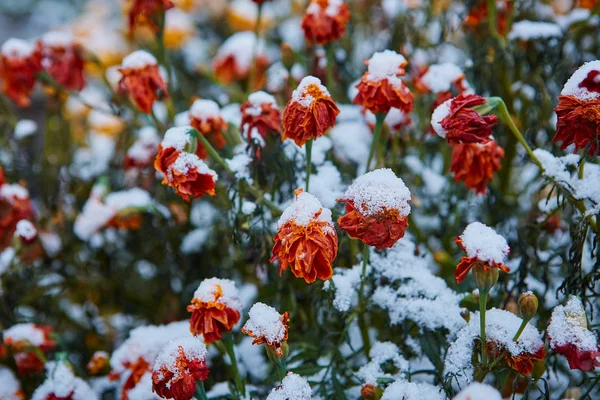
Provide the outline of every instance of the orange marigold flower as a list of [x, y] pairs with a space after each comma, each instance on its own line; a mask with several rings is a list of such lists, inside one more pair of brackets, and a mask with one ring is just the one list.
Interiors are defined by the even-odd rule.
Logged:
[[28, 323], [15, 325], [4, 331], [3, 337], [4, 345], [13, 352], [19, 375], [42, 372], [44, 369], [44, 363], [33, 350], [36, 348], [43, 353], [47, 352], [53, 349], [55, 345], [54, 341], [50, 337], [52, 330], [52, 326], [39, 325]]
[[186, 148], [189, 143], [193, 143], [197, 139], [190, 134], [190, 127], [178, 127], [172, 128], [167, 131], [163, 140], [159, 145], [157, 154], [154, 165], [156, 170], [164, 174], [162, 183], [175, 189], [178, 195], [187, 200], [200, 197], [206, 194], [213, 196], [215, 195], [215, 184], [218, 178], [216, 172], [209, 168], [207, 164], [203, 161], [194, 153], [187, 152]]
[[136, 25], [148, 26], [156, 32], [159, 30], [159, 26], [155, 22], [156, 17], [175, 6], [170, 0], [132, 0], [133, 2], [129, 11], [128, 18], [129, 28], [129, 32], [132, 33]]
[[596, 335], [588, 329], [586, 312], [581, 300], [575, 296], [570, 296], [566, 304], [555, 307], [547, 328], [547, 334], [550, 344], [550, 348], [563, 356], [567, 357], [570, 369], [576, 369], [584, 371], [593, 371], [596, 367], [600, 367], [600, 347], [598, 343]]
[[462, 94], [454, 98], [447, 100], [435, 109], [431, 118], [431, 124], [435, 132], [441, 137], [447, 139], [450, 144], [467, 143], [488, 143], [491, 139], [492, 129], [498, 122], [498, 118], [494, 115], [481, 116], [473, 107], [484, 104], [488, 101], [480, 96], [472, 94]]
[[128, 94], [138, 109], [147, 114], [151, 114], [153, 104], [158, 98], [158, 90], [165, 96], [167, 95], [167, 89], [165, 81], [160, 75], [156, 58], [146, 51], [138, 50], [125, 57], [119, 70], [122, 75], [119, 83], [118, 90], [123, 93]]
[[560, 148], [564, 150], [574, 144], [574, 153], [585, 148], [590, 156], [597, 155], [600, 149], [600, 59], [585, 64], [578, 69], [566, 83], [559, 97], [559, 103], [555, 109], [557, 116], [556, 134], [553, 139], [554, 142], [562, 142]]
[[0, 186], [0, 251], [9, 246], [19, 221], [33, 218], [33, 210], [27, 189], [17, 184], [9, 184], [5, 183]]
[[41, 54], [37, 48], [28, 42], [18, 39], [11, 38], [4, 43], [0, 50], [0, 77], [2, 81], [2, 92], [10, 98], [20, 107], [26, 107], [30, 105], [30, 95], [36, 83], [36, 74], [42, 70]]
[[281, 125], [281, 114], [274, 97], [266, 92], [260, 91], [251, 94], [248, 98], [248, 101], [241, 106], [242, 118], [241, 123], [241, 127], [247, 136], [250, 142], [253, 130], [256, 130], [265, 140], [268, 132], [280, 134], [282, 130]]
[[475, 143], [469, 143], [457, 144], [453, 146], [451, 166], [450, 170], [454, 175], [455, 182], [463, 181], [468, 188], [474, 190], [479, 194], [485, 194], [487, 190], [487, 183], [493, 179], [494, 173], [498, 171], [501, 167], [501, 161], [504, 156], [504, 149], [492, 140], [485, 144]]
[[332, 264], [337, 254], [338, 246], [337, 234], [331, 219], [331, 210], [323, 208], [320, 201], [314, 196], [299, 189], [296, 192], [296, 199], [283, 213], [278, 222], [278, 232], [274, 238], [274, 245], [270, 262], [279, 261], [279, 268], [280, 274], [289, 267], [294, 275], [298, 278], [303, 278], [306, 283], [311, 283], [318, 279], [325, 280], [330, 279], [333, 273]]
[[190, 320], [190, 331], [194, 336], [202, 335], [206, 344], [221, 340], [222, 334], [230, 331], [236, 325], [240, 318], [241, 303], [237, 289], [234, 282], [227, 279], [212, 278], [202, 281], [195, 293], [190, 305], [187, 306], [187, 311], [192, 313]]
[[291, 138], [299, 146], [303, 146], [305, 142], [311, 139], [315, 139], [325, 134], [327, 130], [334, 126], [337, 116], [340, 111], [327, 90], [318, 78], [311, 76], [303, 78], [296, 90], [293, 91], [292, 97], [286, 106], [283, 115], [283, 139]]
[[350, 237], [360, 240], [367, 245], [372, 246], [379, 250], [392, 247], [398, 240], [404, 236], [408, 223], [410, 192], [402, 180], [395, 175], [391, 169], [380, 169], [366, 173], [356, 179], [346, 192], [342, 198], [336, 201], [346, 203], [346, 214], [338, 219], [338, 224], [341, 229], [347, 232]]
[[304, 32], [305, 37], [308, 42], [323, 45], [339, 39], [345, 34], [346, 26], [350, 19], [350, 11], [348, 6], [341, 0], [311, 0], [311, 1], [302, 20], [301, 26]]
[[38, 42], [38, 48], [42, 55], [42, 65], [46, 72], [59, 84], [69, 90], [79, 91], [83, 89], [86, 83], [84, 75], [84, 65], [83, 50], [82, 46], [74, 41], [71, 35], [65, 32], [54, 31], [46, 33]]
[[[222, 133], [229, 127], [223, 119], [218, 104], [211, 100], [199, 99], [194, 101], [189, 111], [190, 125], [200, 132], [203, 135], [218, 149], [223, 149], [226, 144], [226, 140]], [[203, 147], [199, 142], [198, 147]]]
[[[212, 70], [215, 77], [223, 84], [229, 84], [235, 81], [243, 80], [249, 77], [251, 69], [254, 68], [254, 80], [252, 89], [256, 90], [260, 88], [264, 85], [266, 78], [266, 71], [269, 65], [269, 59], [265, 51], [264, 41], [258, 40], [253, 32], [245, 31], [233, 34], [220, 46], [212, 62]], [[252, 49], [257, 49], [255, 55]]]
[[240, 331], [254, 338], [252, 344], [266, 344], [272, 348], [279, 357], [283, 357], [284, 353], [282, 347], [288, 338], [288, 331], [289, 313], [284, 311], [283, 316], [277, 312], [276, 309], [263, 303], [258, 302], [253, 305], [249, 312], [249, 318]]
[[[487, 0], [477, 0], [474, 6], [470, 9], [468, 14], [464, 21], [465, 25], [473, 29], [477, 29], [480, 24], [487, 20], [488, 14]], [[498, 33], [503, 36], [507, 34], [508, 20], [513, 6], [513, 2], [508, 0], [496, 0], [496, 7], [497, 17], [496, 15]]]
[[125, 369], [130, 371], [130, 373], [122, 387], [122, 400], [128, 400], [128, 392], [135, 387], [139, 383], [142, 378], [150, 369], [150, 363], [140, 356], [135, 362], [125, 362], [124, 365]]
[[161, 350], [156, 359], [153, 367], [152, 378], [152, 390], [161, 397], [176, 400], [190, 400], [195, 394], [197, 380], [203, 381], [207, 379], [209, 371], [206, 365], [207, 350], [205, 345], [198, 337], [182, 337], [171, 341]]
[[412, 109], [414, 101], [413, 95], [400, 77], [405, 74], [404, 68], [407, 64], [406, 60], [402, 55], [390, 50], [385, 51], [376, 53], [367, 61], [368, 69], [362, 77], [361, 81], [356, 86], [358, 92], [354, 100], [354, 104], [360, 105], [366, 108], [374, 114], [381, 113], [386, 113], [392, 108], [396, 108], [408, 114]]
[[473, 222], [467, 226], [462, 235], [456, 238], [456, 242], [460, 249], [466, 252], [467, 255], [462, 257], [461, 262], [456, 266], [455, 278], [458, 285], [464, 280], [470, 270], [477, 264], [482, 265], [486, 271], [492, 268], [497, 268], [507, 273], [511, 270], [503, 264], [505, 258], [508, 254], [510, 249], [505, 239], [491, 228], [479, 222]]
[[110, 367], [109, 362], [109, 356], [107, 352], [101, 351], [96, 351], [92, 356], [86, 367], [90, 375], [97, 375], [103, 372], [108, 371]]

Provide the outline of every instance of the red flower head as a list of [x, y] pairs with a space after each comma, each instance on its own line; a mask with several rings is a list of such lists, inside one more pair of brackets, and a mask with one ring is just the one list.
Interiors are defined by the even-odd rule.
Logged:
[[[269, 59], [265, 51], [264, 41], [258, 40], [253, 32], [246, 31], [232, 34], [220, 47], [212, 62], [212, 70], [215, 77], [223, 84], [229, 84], [235, 81], [240, 81], [248, 78], [254, 62], [254, 73], [253, 90], [257, 90], [264, 85], [266, 78], [266, 71], [269, 65]], [[256, 49], [256, 56], [254, 51], [251, 49]]]
[[350, 11], [348, 6], [341, 0], [312, 0], [307, 8], [301, 24], [306, 40], [310, 43], [314, 42], [320, 45], [324, 45], [333, 41], [338, 40], [345, 34], [346, 26], [350, 19]]
[[591, 371], [600, 366], [600, 347], [597, 341], [596, 335], [587, 329], [587, 319], [584, 307], [580, 299], [574, 296], [570, 296], [565, 306], [560, 305], [554, 308], [547, 330], [547, 333], [550, 344], [550, 348], [560, 354], [567, 357], [570, 369], [576, 369], [584, 371]]
[[47, 73], [59, 84], [69, 90], [81, 91], [85, 86], [83, 49], [80, 44], [75, 43], [71, 35], [64, 32], [55, 31], [46, 33], [38, 42], [38, 48], [43, 57], [42, 64]]
[[128, 400], [128, 393], [131, 389], [135, 388], [142, 379], [145, 374], [150, 370], [150, 366], [149, 362], [140, 356], [135, 362], [125, 362], [123, 366], [125, 369], [131, 371], [127, 378], [123, 384], [122, 389], [122, 400]]
[[279, 260], [279, 268], [280, 274], [289, 267], [294, 275], [298, 278], [303, 278], [306, 283], [312, 283], [318, 278], [324, 280], [330, 279], [333, 273], [332, 264], [337, 254], [338, 246], [338, 238], [331, 217], [331, 210], [322, 207], [319, 199], [299, 188], [296, 192], [296, 199], [283, 213], [278, 223], [278, 232], [274, 238], [274, 245], [270, 262]]
[[[477, 0], [465, 19], [465, 25], [473, 29], [477, 29], [479, 25], [485, 22], [488, 17], [488, 9], [486, 0]], [[500, 35], [505, 36], [507, 32], [508, 21], [513, 6], [513, 2], [508, 0], [496, 0], [497, 22], [497, 30]]]
[[447, 139], [450, 144], [467, 143], [488, 143], [491, 139], [492, 127], [498, 123], [498, 118], [494, 115], [481, 116], [473, 107], [487, 103], [486, 99], [480, 96], [472, 94], [462, 95], [462, 94], [446, 101], [440, 105], [434, 110], [431, 120], [431, 124], [435, 132], [441, 137]]
[[196, 380], [204, 381], [208, 377], [209, 371], [206, 365], [206, 357], [208, 353], [205, 345], [199, 338], [190, 336], [176, 339], [169, 342], [161, 351], [155, 361], [152, 374], [152, 387], [153, 391], [163, 398], [167, 398], [175, 400], [189, 400], [194, 396], [196, 389]]
[[167, 96], [167, 89], [166, 84], [159, 72], [156, 58], [146, 51], [138, 50], [125, 57], [119, 70], [122, 75], [118, 88], [119, 91], [128, 95], [140, 111], [147, 114], [151, 114], [153, 104], [158, 98], [158, 93], [159, 89], [163, 96]]
[[36, 347], [43, 353], [47, 352], [53, 349], [55, 345], [54, 341], [49, 337], [52, 331], [52, 327], [27, 323], [15, 325], [4, 331], [3, 337], [4, 345], [14, 353], [18, 371], [20, 375], [42, 372], [44, 369], [44, 364], [34, 351]]
[[479, 222], [475, 222], [468, 225], [462, 235], [456, 238], [457, 245], [468, 255], [462, 257], [461, 261], [457, 266], [455, 276], [457, 283], [460, 284], [465, 278], [470, 270], [477, 264], [482, 265], [486, 271], [492, 268], [497, 268], [507, 273], [511, 270], [503, 264], [505, 257], [509, 254], [510, 249], [505, 239], [491, 228]]
[[274, 97], [264, 91], [260, 91], [251, 94], [248, 98], [248, 101], [241, 106], [242, 118], [241, 127], [246, 134], [249, 140], [251, 140], [253, 130], [256, 130], [265, 140], [269, 131], [277, 134], [281, 134], [281, 114]]
[[450, 170], [454, 174], [455, 182], [463, 181], [468, 188], [474, 190], [479, 194], [485, 194], [487, 190], [487, 183], [493, 179], [494, 173], [498, 171], [501, 167], [501, 161], [504, 156], [504, 151], [493, 139], [485, 144], [475, 143], [469, 143], [457, 144], [453, 146], [452, 159]]
[[300, 84], [294, 92], [283, 113], [283, 125], [284, 131], [282, 139], [290, 138], [299, 146], [303, 146], [305, 142], [311, 139], [315, 139], [325, 134], [327, 130], [335, 125], [336, 118], [340, 111], [327, 90], [321, 83], [319, 79], [309, 75], [301, 80]]
[[254, 304], [249, 312], [249, 319], [245, 324], [241, 330], [243, 333], [248, 335], [254, 339], [252, 344], [267, 344], [279, 357], [283, 357], [284, 353], [282, 347], [288, 338], [288, 331], [289, 313], [285, 311], [282, 316], [274, 308], [260, 302]]
[[22, 40], [11, 38], [4, 43], [0, 50], [0, 77], [2, 81], [2, 92], [12, 99], [19, 107], [27, 107], [30, 103], [30, 95], [36, 83], [36, 74], [42, 70], [41, 54], [36, 47]]
[[350, 237], [360, 240], [367, 245], [372, 246], [379, 250], [392, 247], [398, 240], [404, 236], [408, 223], [410, 193], [404, 182], [389, 169], [379, 169], [360, 176], [348, 189], [342, 198], [336, 201], [346, 203], [346, 214], [338, 219], [339, 228], [346, 231]]
[[32, 219], [34, 215], [27, 189], [17, 184], [5, 184], [0, 185], [0, 251], [10, 245], [14, 233], [18, 222], [25, 219]]
[[96, 399], [97, 395], [86, 382], [74, 375], [70, 366], [65, 362], [58, 362], [48, 368], [47, 379], [36, 389], [31, 398], [33, 400], [73, 400]]
[[22, 243], [26, 244], [30, 244], [34, 242], [37, 237], [37, 230], [33, 224], [28, 220], [23, 219], [23, 220], [18, 221], [14, 234], [14, 237], [18, 237]]
[[215, 184], [217, 180], [217, 176], [216, 172], [209, 168], [207, 164], [198, 157], [197, 154], [186, 151], [186, 147], [193, 146], [197, 139], [191, 134], [192, 130], [188, 127], [177, 127], [172, 128], [167, 131], [163, 140], [158, 147], [158, 153], [154, 163], [155, 169], [163, 174], [164, 178], [162, 183], [175, 189], [178, 195], [189, 201], [207, 194], [213, 196], [215, 195]]
[[157, 33], [159, 28], [155, 21], [156, 17], [175, 6], [170, 0], [132, 0], [133, 2], [129, 11], [128, 20], [129, 32], [132, 33], [136, 25], [148, 26]]
[[[189, 112], [190, 121], [190, 125], [200, 132], [203, 135], [218, 149], [223, 149], [226, 144], [226, 140], [223, 135], [223, 131], [227, 130], [228, 126], [221, 116], [220, 108], [217, 103], [211, 100], [198, 99], [194, 101]], [[203, 145], [198, 144], [198, 148]], [[205, 153], [204, 149], [201, 150]]]
[[575, 72], [565, 85], [559, 97], [559, 103], [555, 109], [558, 118], [556, 132], [553, 141], [562, 143], [560, 148], [564, 150], [570, 145], [574, 145], [574, 153], [585, 148], [590, 156], [597, 155], [600, 150], [600, 61], [596, 60], [585, 64]]
[[405, 74], [404, 68], [407, 64], [406, 60], [402, 55], [390, 50], [385, 51], [376, 53], [367, 61], [368, 69], [363, 76], [361, 80], [357, 85], [358, 92], [354, 100], [354, 104], [361, 105], [373, 113], [387, 113], [392, 108], [396, 108], [408, 114], [412, 109], [414, 100], [412, 94], [400, 77]]
[[237, 289], [233, 281], [226, 279], [211, 278], [202, 281], [195, 293], [190, 305], [187, 306], [187, 311], [192, 313], [190, 320], [190, 331], [194, 336], [202, 335], [206, 344], [221, 340], [222, 333], [231, 331], [240, 319], [240, 315], [241, 303]]

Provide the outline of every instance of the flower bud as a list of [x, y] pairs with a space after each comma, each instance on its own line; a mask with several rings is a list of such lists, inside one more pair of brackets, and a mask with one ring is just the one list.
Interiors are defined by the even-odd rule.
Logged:
[[531, 292], [528, 292], [521, 294], [518, 300], [519, 312], [519, 316], [525, 320], [530, 320], [536, 314], [538, 307], [538, 300], [536, 296]]
[[463, 309], [460, 314], [461, 316], [467, 323], [470, 322], [471, 315], [469, 310], [467, 309]]
[[285, 42], [281, 44], [281, 57], [283, 65], [289, 70], [291, 69], [295, 62], [295, 56], [293, 50], [289, 44]]
[[473, 268], [473, 276], [478, 287], [481, 292], [488, 292], [496, 284], [498, 280], [499, 274], [498, 268], [491, 268], [478, 262]]
[[361, 392], [361, 397], [366, 400], [378, 400], [382, 397], [383, 393], [382, 389], [372, 384], [366, 384], [362, 387]]

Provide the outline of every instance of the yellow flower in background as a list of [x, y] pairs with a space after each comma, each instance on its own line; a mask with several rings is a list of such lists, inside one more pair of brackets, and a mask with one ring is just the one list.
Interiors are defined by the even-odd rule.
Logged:
[[[251, 0], [233, 0], [227, 11], [227, 22], [231, 29], [237, 32], [244, 31], [254, 31], [258, 16], [258, 5]], [[271, 28], [276, 20], [271, 8], [265, 5], [262, 10], [260, 31], [264, 32]]]

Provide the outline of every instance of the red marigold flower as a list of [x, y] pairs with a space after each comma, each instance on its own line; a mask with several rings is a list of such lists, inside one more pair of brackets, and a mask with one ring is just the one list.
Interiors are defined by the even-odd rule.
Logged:
[[169, 0], [132, 0], [133, 2], [129, 11], [128, 18], [129, 28], [129, 32], [132, 33], [136, 25], [141, 25], [148, 26], [156, 32], [159, 30], [159, 26], [154, 21], [156, 16], [174, 7], [174, 4]]
[[[474, 6], [470, 9], [468, 14], [464, 21], [465, 25], [473, 29], [475, 29], [488, 18], [488, 9], [486, 0], [477, 0]], [[496, 15], [498, 33], [503, 36], [506, 36], [509, 17], [513, 6], [513, 2], [508, 0], [496, 0], [496, 7], [497, 17]]]
[[167, 96], [167, 89], [166, 84], [159, 72], [156, 58], [146, 51], [138, 50], [125, 57], [119, 70], [122, 75], [118, 88], [119, 91], [130, 96], [137, 108], [144, 113], [150, 114], [154, 103], [158, 98], [158, 93], [159, 89], [163, 96]]
[[122, 400], [128, 400], [128, 392], [135, 387], [140, 381], [146, 372], [148, 372], [150, 368], [150, 363], [141, 356], [134, 362], [125, 362], [124, 365], [125, 369], [129, 370], [130, 373], [122, 387]]
[[271, 95], [263, 91], [259, 91], [251, 94], [248, 98], [248, 101], [241, 106], [242, 118], [241, 123], [241, 127], [247, 136], [250, 142], [253, 130], [256, 130], [265, 140], [268, 132], [280, 134], [282, 130], [281, 125], [281, 114], [276, 102], [275, 98]]
[[26, 107], [30, 105], [30, 95], [36, 83], [36, 74], [42, 70], [41, 54], [35, 46], [23, 40], [11, 38], [4, 43], [0, 50], [0, 77], [2, 81], [2, 92], [12, 99], [19, 107]]
[[177, 194], [188, 201], [202, 196], [206, 194], [213, 196], [215, 195], [215, 184], [218, 178], [216, 172], [209, 168], [207, 164], [198, 157], [197, 154], [188, 152], [186, 150], [187, 145], [197, 140], [190, 133], [190, 127], [178, 127], [172, 128], [167, 131], [163, 140], [159, 145], [157, 154], [154, 165], [156, 170], [164, 174], [162, 184], [167, 185], [175, 189]]
[[320, 45], [324, 45], [333, 41], [338, 40], [345, 34], [346, 26], [350, 19], [350, 11], [348, 6], [341, 0], [312, 0], [307, 8], [301, 24], [306, 40], [310, 43], [316, 43]]
[[327, 130], [335, 125], [336, 118], [340, 111], [327, 90], [321, 83], [319, 79], [312, 76], [304, 77], [294, 92], [283, 113], [283, 125], [284, 131], [282, 137], [284, 140], [288, 138], [292, 139], [299, 146], [303, 146], [305, 142], [311, 139], [315, 139], [325, 134]]
[[249, 312], [249, 318], [240, 331], [254, 338], [252, 344], [266, 344], [273, 349], [279, 357], [283, 357], [284, 353], [282, 347], [288, 338], [288, 332], [289, 312], [284, 312], [282, 316], [274, 308], [259, 302], [253, 305]]
[[258, 42], [256, 36], [253, 32], [246, 31], [233, 34], [220, 46], [212, 62], [212, 70], [215, 77], [223, 84], [229, 84], [235, 81], [243, 80], [249, 77], [252, 66], [254, 69], [254, 80], [252, 89], [256, 90], [264, 86], [266, 78], [266, 71], [270, 64], [269, 59], [265, 51], [264, 41], [259, 39]]
[[381, 113], [386, 113], [392, 108], [397, 108], [408, 114], [412, 109], [414, 100], [412, 94], [406, 85], [400, 77], [405, 74], [404, 68], [407, 64], [406, 60], [402, 55], [390, 50], [385, 51], [376, 53], [367, 61], [368, 65], [368, 69], [362, 77], [361, 81], [356, 86], [358, 92], [354, 100], [354, 104], [360, 105], [366, 108], [374, 114]]
[[60, 361], [52, 364], [54, 364], [48, 371], [46, 380], [36, 389], [31, 398], [33, 400], [78, 400], [97, 399], [97, 395], [86, 382], [74, 375], [70, 366], [65, 362]]
[[[544, 347], [542, 346], [535, 352], [524, 352], [518, 355], [513, 355], [507, 354], [504, 358], [508, 366], [512, 369], [516, 371], [525, 376], [530, 375], [533, 371], [533, 361], [539, 361], [544, 360], [546, 356], [546, 352]], [[496, 357], [501, 353], [496, 353], [495, 355]]]
[[485, 194], [487, 190], [487, 183], [493, 179], [494, 173], [498, 171], [501, 167], [501, 161], [504, 156], [504, 150], [493, 139], [485, 144], [475, 143], [467, 143], [457, 144], [453, 146], [451, 166], [450, 170], [454, 175], [455, 182], [463, 181], [468, 188], [474, 190], [479, 194]]
[[574, 144], [574, 153], [585, 148], [590, 156], [595, 156], [600, 150], [600, 61], [596, 60], [585, 64], [578, 69], [566, 83], [559, 97], [559, 103], [555, 109], [557, 116], [556, 133], [552, 142], [562, 142], [560, 148], [564, 150]]
[[480, 96], [472, 94], [462, 95], [462, 94], [454, 98], [447, 100], [436, 108], [433, 113], [431, 119], [431, 124], [435, 132], [441, 137], [447, 139], [450, 144], [467, 143], [488, 143], [491, 139], [492, 129], [498, 122], [498, 118], [494, 115], [481, 116], [478, 112], [472, 108], [479, 105], [485, 104], [487, 100]]
[[346, 192], [342, 198], [336, 201], [346, 203], [346, 214], [338, 219], [338, 224], [341, 229], [347, 232], [350, 237], [360, 240], [367, 245], [372, 246], [379, 250], [392, 247], [398, 240], [404, 236], [408, 223], [410, 192], [402, 180], [395, 175], [391, 169], [379, 169], [367, 173], [356, 179]]
[[320, 201], [314, 196], [299, 189], [296, 192], [296, 199], [283, 213], [278, 222], [278, 232], [274, 238], [274, 245], [270, 262], [279, 261], [279, 268], [280, 274], [289, 267], [294, 275], [298, 278], [303, 278], [306, 283], [312, 283], [318, 278], [322, 280], [330, 279], [333, 273], [332, 264], [337, 254], [338, 246], [337, 234], [331, 219], [331, 210], [323, 208]]
[[482, 265], [486, 271], [495, 267], [507, 273], [511, 270], [503, 264], [505, 257], [509, 254], [510, 249], [505, 239], [491, 228], [479, 222], [473, 222], [467, 226], [462, 235], [456, 238], [456, 242], [460, 249], [466, 252], [467, 255], [462, 257], [461, 261], [457, 266], [455, 276], [458, 285], [465, 279], [470, 270], [477, 264]]
[[190, 320], [190, 331], [194, 336], [202, 335], [206, 344], [221, 340], [222, 334], [230, 331], [236, 325], [240, 318], [241, 303], [237, 289], [233, 281], [226, 279], [211, 278], [202, 281], [195, 293], [190, 305], [187, 306], [187, 311], [192, 313]]
[[152, 378], [152, 390], [161, 397], [176, 400], [189, 400], [194, 396], [196, 389], [196, 380], [204, 381], [208, 377], [209, 371], [206, 365], [206, 357], [208, 353], [205, 345], [198, 337], [182, 337], [171, 341], [165, 345], [158, 355], [153, 367]]
[[547, 330], [548, 337], [550, 344], [550, 348], [563, 356], [567, 357], [570, 369], [576, 369], [584, 371], [591, 371], [600, 366], [600, 347], [598, 344], [596, 336], [592, 331], [588, 330], [587, 323], [587, 317], [582, 302], [578, 297], [570, 296], [565, 306], [561, 305], [554, 308]]
[[[194, 101], [189, 111], [190, 125], [200, 132], [203, 135], [218, 149], [223, 149], [226, 144], [226, 140], [222, 133], [229, 127], [223, 119], [218, 104], [211, 100], [199, 99]], [[198, 147], [202, 146], [199, 142]]]
[[15, 325], [4, 331], [3, 337], [4, 345], [14, 353], [18, 371], [20, 375], [25, 375], [31, 373], [37, 373], [44, 370], [44, 363], [33, 350], [36, 346], [42, 353], [52, 350], [56, 344], [50, 337], [52, 330], [51, 326], [38, 325], [29, 323]]
[[82, 46], [74, 41], [71, 35], [65, 32], [54, 31], [46, 33], [38, 42], [38, 48], [42, 55], [42, 65], [46, 72], [58, 83], [67, 89], [79, 91], [83, 89], [86, 83], [84, 75], [84, 65], [83, 50]]
[[25, 219], [33, 219], [33, 211], [27, 189], [17, 184], [5, 184], [0, 185], [0, 251], [10, 245], [14, 233], [18, 222]]

